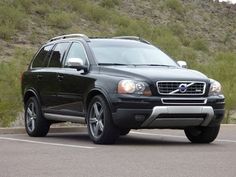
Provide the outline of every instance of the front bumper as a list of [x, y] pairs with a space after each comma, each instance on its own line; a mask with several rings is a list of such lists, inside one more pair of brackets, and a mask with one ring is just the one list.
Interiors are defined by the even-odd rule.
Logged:
[[183, 128], [193, 126], [215, 126], [219, 125], [224, 117], [224, 97], [208, 97], [203, 104], [175, 104], [177, 105], [169, 104], [162, 104], [161, 99], [163, 98], [157, 98], [156, 101], [150, 101], [150, 98], [144, 99], [137, 101], [137, 97], [132, 101], [129, 97], [129, 101], [123, 101], [114, 104], [119, 105], [112, 114], [115, 125], [121, 128], [132, 128], [136, 129], [143, 128]]
[[[210, 106], [187, 106], [189, 107], [183, 106], [157, 106], [155, 107], [154, 107], [150, 116], [142, 123], [141, 127], [157, 127], [186, 126], [199, 126], [199, 125], [203, 126], [207, 126], [212, 120], [214, 116], [214, 112], [212, 107]], [[161, 115], [165, 115], [166, 116], [161, 116]]]

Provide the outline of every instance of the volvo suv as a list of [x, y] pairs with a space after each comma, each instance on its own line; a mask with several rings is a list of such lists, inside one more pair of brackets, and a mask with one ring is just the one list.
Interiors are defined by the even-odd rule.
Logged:
[[25, 127], [28, 135], [33, 137], [46, 136], [49, 130], [51, 124], [61, 122], [70, 122], [87, 124], [88, 132], [91, 139], [94, 143], [101, 144], [110, 144], [115, 143], [119, 136], [128, 134], [131, 129], [149, 129], [158, 128], [183, 129], [188, 139], [194, 143], [209, 143], [215, 140], [218, 134], [220, 128], [220, 124], [224, 116], [224, 97], [221, 91], [221, 87], [220, 83], [195, 70], [187, 69], [184, 61], [175, 61], [166, 54], [149, 42], [139, 37], [131, 36], [123, 36], [107, 38], [94, 38], [81, 34], [68, 34], [70, 35], [59, 36], [51, 39], [40, 48], [33, 58], [28, 70], [23, 73], [22, 80], [22, 90], [25, 112]]

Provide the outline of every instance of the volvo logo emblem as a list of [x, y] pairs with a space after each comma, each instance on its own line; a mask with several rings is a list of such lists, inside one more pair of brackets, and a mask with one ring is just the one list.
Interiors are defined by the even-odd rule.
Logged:
[[181, 93], [185, 93], [187, 90], [187, 84], [180, 84], [178, 88]]

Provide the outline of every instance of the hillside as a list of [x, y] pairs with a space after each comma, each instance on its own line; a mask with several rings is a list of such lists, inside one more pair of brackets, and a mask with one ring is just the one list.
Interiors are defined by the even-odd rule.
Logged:
[[197, 69], [218, 80], [223, 84], [224, 92], [227, 98], [227, 110], [226, 122], [235, 121], [229, 118], [236, 105], [236, 69], [236, 5], [230, 5], [226, 3], [219, 3], [209, 0], [205, 1], [191, 0], [101, 0], [89, 0], [85, 1], [81, 0], [16, 0], [0, 0], [0, 96], [0, 125], [4, 126], [8, 126], [15, 120], [18, 113], [22, 111], [22, 107], [20, 91], [20, 76], [39, 46], [53, 36], [69, 33], [84, 33], [90, 36], [136, 35], [145, 38], [169, 53], [173, 58], [177, 59], [186, 60], [189, 64], [190, 68]]

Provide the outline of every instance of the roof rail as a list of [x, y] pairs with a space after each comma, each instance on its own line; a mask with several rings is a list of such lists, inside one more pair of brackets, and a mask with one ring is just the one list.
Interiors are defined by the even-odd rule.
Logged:
[[117, 39], [127, 39], [140, 41], [148, 44], [152, 44], [150, 42], [140, 37], [136, 36], [117, 36], [112, 38]]
[[71, 38], [76, 37], [80, 37], [84, 39], [84, 40], [88, 42], [89, 41], [90, 41], [88, 37], [89, 36], [87, 36], [84, 34], [69, 34], [67, 35], [57, 36], [53, 38], [50, 39], [49, 42], [61, 39]]

